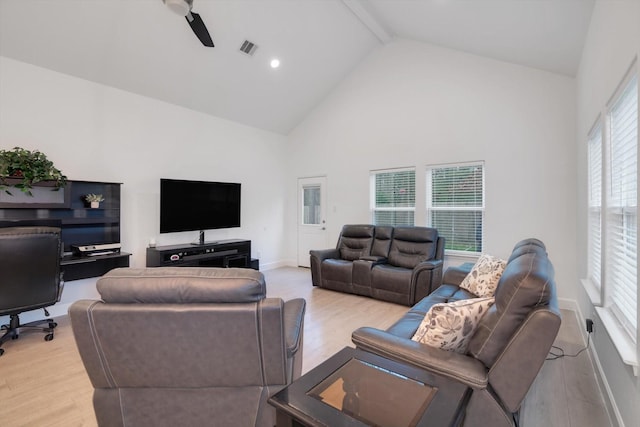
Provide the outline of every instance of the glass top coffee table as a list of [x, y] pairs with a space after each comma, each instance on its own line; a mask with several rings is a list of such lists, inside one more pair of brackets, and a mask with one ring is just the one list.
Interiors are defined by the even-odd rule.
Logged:
[[463, 417], [463, 409], [470, 395], [470, 389], [455, 381], [363, 351], [347, 347], [270, 398], [269, 403], [277, 409], [277, 427], [306, 426], [310, 427], [325, 426], [335, 427], [344, 426], [415, 427], [448, 427], [460, 425]]

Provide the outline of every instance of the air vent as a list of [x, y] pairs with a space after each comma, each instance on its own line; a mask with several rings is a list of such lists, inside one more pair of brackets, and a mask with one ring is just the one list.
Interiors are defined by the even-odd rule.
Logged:
[[239, 50], [243, 53], [248, 55], [252, 57], [258, 47], [257, 45], [247, 40], [245, 40]]

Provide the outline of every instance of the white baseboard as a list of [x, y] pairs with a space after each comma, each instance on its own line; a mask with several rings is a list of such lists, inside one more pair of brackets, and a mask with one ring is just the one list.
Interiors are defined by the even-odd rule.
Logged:
[[579, 312], [579, 307], [576, 301], [571, 299], [565, 298], [558, 298], [558, 305], [560, 309], [571, 310], [569, 311]]
[[286, 261], [277, 261], [275, 262], [265, 263], [261, 263], [260, 266], [260, 271], [266, 271], [284, 267], [295, 266]]
[[[588, 350], [593, 362], [595, 363], [595, 371], [598, 383], [604, 390], [603, 396], [605, 397], [605, 406], [611, 421], [618, 427], [626, 427], [616, 403], [612, 391], [608, 382], [601, 363], [596, 350], [594, 346], [590, 346]], [[586, 319], [583, 315], [579, 306], [575, 300], [565, 299], [559, 299], [559, 306], [561, 308], [573, 311], [577, 319], [579, 325], [586, 325]], [[587, 338], [586, 328], [580, 327], [581, 335], [586, 346]], [[566, 303], [567, 307], [563, 307]]]

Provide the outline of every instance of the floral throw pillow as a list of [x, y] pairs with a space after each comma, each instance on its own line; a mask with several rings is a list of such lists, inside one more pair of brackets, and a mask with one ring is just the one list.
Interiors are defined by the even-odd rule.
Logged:
[[466, 352], [469, 341], [481, 319], [494, 302], [494, 298], [476, 298], [446, 303], [440, 303], [432, 306], [421, 323], [412, 340], [440, 349], [462, 353]]
[[467, 290], [478, 297], [492, 297], [495, 293], [497, 285], [507, 264], [505, 260], [485, 254], [482, 254], [479, 258], [470, 272], [461, 283], [459, 287]]

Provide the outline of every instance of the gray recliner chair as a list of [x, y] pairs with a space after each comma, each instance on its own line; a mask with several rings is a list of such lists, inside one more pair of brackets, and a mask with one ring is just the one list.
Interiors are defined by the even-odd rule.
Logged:
[[94, 407], [99, 426], [106, 426], [273, 426], [275, 422], [275, 409], [266, 403], [268, 398], [301, 375], [303, 330], [305, 300], [297, 299], [285, 302], [278, 298], [266, 298], [265, 276], [252, 269], [186, 268], [167, 267], [140, 269], [127, 268], [112, 270], [96, 283], [102, 300], [82, 300], [76, 302], [68, 309], [73, 330], [82, 359], [94, 388]]

